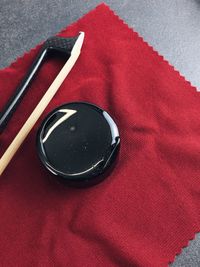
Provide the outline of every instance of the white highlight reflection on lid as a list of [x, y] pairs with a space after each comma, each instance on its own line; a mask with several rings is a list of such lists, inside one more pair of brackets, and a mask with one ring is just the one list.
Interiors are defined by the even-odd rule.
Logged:
[[48, 131], [46, 135], [42, 141], [43, 143], [46, 142], [46, 141], [50, 135], [54, 130], [57, 127], [66, 120], [78, 111], [70, 109], [61, 109], [59, 110], [58, 111], [58, 112], [62, 112], [66, 114], [62, 116]]
[[113, 140], [112, 139], [112, 143], [113, 145], [116, 141], [115, 138], [119, 136], [119, 132], [116, 124], [109, 114], [105, 111], [103, 111], [103, 114], [107, 121], [109, 122], [111, 131], [112, 138]]

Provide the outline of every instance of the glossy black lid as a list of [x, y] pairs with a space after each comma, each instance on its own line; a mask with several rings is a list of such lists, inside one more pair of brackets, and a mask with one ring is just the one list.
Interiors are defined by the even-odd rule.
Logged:
[[81, 102], [73, 102], [58, 107], [49, 114], [42, 124], [38, 132], [37, 139], [37, 147], [40, 158], [45, 166], [54, 174], [59, 176], [64, 181], [69, 184], [76, 186], [85, 186], [97, 183], [105, 177], [104, 173], [113, 165], [119, 150], [120, 139], [118, 129], [115, 123], [109, 114], [100, 108], [92, 104]]

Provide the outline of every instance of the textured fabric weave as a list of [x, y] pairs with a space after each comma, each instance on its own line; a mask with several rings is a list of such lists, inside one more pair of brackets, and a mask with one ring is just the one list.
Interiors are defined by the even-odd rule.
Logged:
[[[85, 40], [80, 58], [54, 98], [2, 176], [0, 183], [0, 266], [75, 266], [130, 266], [153, 267], [167, 266], [199, 229], [200, 189], [200, 118], [200, 99], [195, 89], [134, 32], [125, 25], [108, 7], [103, 4], [60, 33], [63, 37], [75, 36], [80, 31], [85, 31]], [[60, 104], [72, 101], [86, 101], [98, 105], [109, 112], [115, 119], [119, 127], [121, 136], [121, 148], [119, 162], [110, 177], [97, 186], [82, 190], [64, 187], [54, 182], [48, 172], [41, 164], [37, 156], [35, 141], [36, 133], [39, 125], [48, 112]], [[15, 113], [6, 130], [0, 137], [0, 150], [1, 156], [57, 74], [64, 61], [55, 58], [45, 63], [20, 106]], [[0, 108], [4, 105], [23, 76], [39, 50], [40, 45], [0, 72]]]

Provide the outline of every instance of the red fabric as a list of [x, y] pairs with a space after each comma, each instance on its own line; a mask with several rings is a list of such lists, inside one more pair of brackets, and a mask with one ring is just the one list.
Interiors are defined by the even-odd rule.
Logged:
[[[107, 7], [103, 4], [62, 32], [62, 36], [74, 36], [80, 31], [84, 31], [86, 35], [81, 55], [70, 74], [4, 173], [0, 180], [0, 266], [6, 266], [130, 266], [152, 267], [167, 266], [195, 234], [199, 229], [200, 215], [200, 99], [196, 90], [134, 32], [130, 29]], [[100, 106], [112, 114], [118, 124], [121, 135], [121, 150], [118, 164], [110, 177], [97, 186], [82, 190], [63, 187], [50, 180], [51, 175], [43, 168], [37, 156], [35, 144], [36, 131], [44, 116], [57, 105], [75, 100], [88, 101]], [[4, 134], [0, 136], [1, 154], [2, 154], [35, 106], [58, 72], [62, 64], [53, 60], [45, 64], [17, 111]], [[0, 107], [2, 107], [26, 71], [39, 49], [39, 46], [0, 72]]]

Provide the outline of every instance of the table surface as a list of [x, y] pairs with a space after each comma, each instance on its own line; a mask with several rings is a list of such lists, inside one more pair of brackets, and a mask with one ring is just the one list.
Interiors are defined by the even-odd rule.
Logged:
[[[200, 0], [165, 0], [139, 0], [109, 1], [105, 1], [128, 25], [136, 30], [139, 34], [174, 66], [189, 81], [200, 90], [200, 50], [199, 46], [200, 42]], [[0, 69], [7, 66], [18, 57], [40, 42], [44, 40], [58, 32], [69, 24], [76, 20], [100, 3], [102, 1], [68, 0], [70, 1], [60, 0], [54, 1], [42, 0], [18, 0], [12, 1], [4, 0], [0, 0]], [[175, 262], [170, 266], [177, 267], [196, 267], [200, 266], [200, 253], [199, 249], [200, 243], [200, 234], [197, 234], [195, 239], [189, 243], [188, 247], [182, 250], [181, 254], [176, 257]]]

